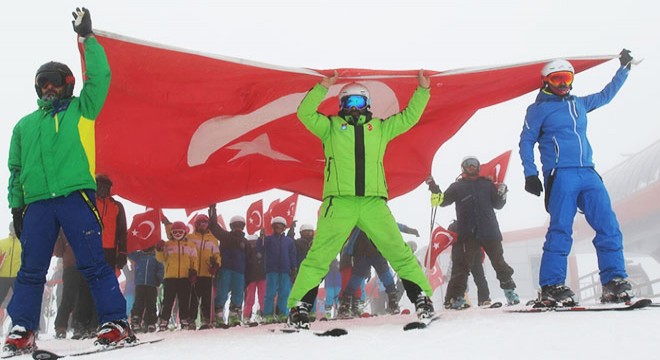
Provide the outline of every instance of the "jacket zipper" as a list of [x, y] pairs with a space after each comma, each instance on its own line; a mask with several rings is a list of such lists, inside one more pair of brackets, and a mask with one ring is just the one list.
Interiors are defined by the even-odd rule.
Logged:
[[573, 100], [568, 101], [569, 113], [573, 121], [574, 126], [573, 129], [578, 141], [580, 150], [580, 155], [579, 157], [580, 161], [580, 166], [583, 166], [583, 147], [582, 142], [580, 136], [577, 131], [577, 118], [578, 116], [576, 108], [575, 101]]

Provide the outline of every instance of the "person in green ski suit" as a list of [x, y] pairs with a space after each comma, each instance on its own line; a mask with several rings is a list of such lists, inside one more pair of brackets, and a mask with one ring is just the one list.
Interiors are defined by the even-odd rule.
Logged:
[[420, 70], [418, 77], [419, 85], [412, 96], [406, 109], [385, 119], [374, 118], [370, 111], [370, 100], [368, 88], [358, 83], [351, 83], [343, 87], [339, 93], [340, 111], [337, 116], [326, 116], [316, 110], [338, 78], [337, 72], [325, 78], [311, 89], [298, 107], [297, 115], [306, 128], [322, 140], [326, 163], [324, 180], [323, 201], [319, 215], [316, 236], [308, 255], [302, 263], [288, 299], [289, 314], [288, 326], [305, 329], [309, 329], [309, 312], [316, 298], [318, 286], [355, 226], [363, 230], [401, 278], [409, 298], [416, 308], [417, 315], [421, 320], [435, 316], [431, 299], [432, 289], [414, 255], [401, 236], [396, 222], [387, 204], [388, 193], [383, 162], [386, 147], [390, 140], [410, 129], [418, 122], [430, 98], [430, 79]]

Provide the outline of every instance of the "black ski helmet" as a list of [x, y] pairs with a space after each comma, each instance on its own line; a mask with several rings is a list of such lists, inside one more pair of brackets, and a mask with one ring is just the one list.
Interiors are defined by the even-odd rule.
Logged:
[[65, 88], [62, 97], [63, 99], [72, 97], [73, 91], [75, 84], [75, 78], [72, 72], [68, 66], [62, 63], [51, 61], [40, 66], [37, 71], [35, 77], [35, 89], [40, 99], [42, 96], [41, 86], [37, 83], [40, 76], [49, 76], [52, 78], [58, 78], [60, 84], [64, 84]]

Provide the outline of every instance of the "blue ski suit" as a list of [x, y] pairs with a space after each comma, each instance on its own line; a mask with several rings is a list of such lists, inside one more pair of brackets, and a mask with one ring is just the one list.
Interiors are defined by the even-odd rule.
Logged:
[[584, 213], [587, 221], [596, 233], [593, 243], [596, 249], [601, 283], [605, 284], [615, 277], [627, 277], [623, 253], [622, 237], [616, 217], [613, 211], [608, 193], [600, 177], [593, 167], [592, 150], [586, 135], [587, 127], [587, 113], [609, 103], [619, 90], [627, 78], [629, 71], [626, 67], [620, 67], [611, 81], [600, 92], [582, 97], [568, 95], [561, 97], [542, 89], [533, 104], [528, 107], [519, 143], [519, 152], [526, 177], [539, 175], [534, 159], [534, 146], [538, 142], [546, 192], [546, 207], [550, 215], [550, 222], [543, 248], [539, 280], [541, 286], [560, 284], [564, 284], [566, 278], [567, 258], [572, 245], [572, 226], [578, 208]]

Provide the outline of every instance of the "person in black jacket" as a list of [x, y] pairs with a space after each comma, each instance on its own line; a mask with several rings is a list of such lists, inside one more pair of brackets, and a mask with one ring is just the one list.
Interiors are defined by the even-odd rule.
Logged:
[[469, 274], [471, 261], [482, 246], [492, 264], [509, 305], [520, 303], [519, 298], [515, 291], [516, 286], [512, 276], [514, 271], [503, 258], [502, 237], [494, 210], [503, 208], [506, 202], [507, 186], [502, 183], [496, 185], [489, 179], [479, 176], [480, 162], [475, 156], [466, 156], [461, 163], [462, 175], [443, 193], [431, 177], [427, 182], [432, 193], [432, 205], [444, 207], [456, 203], [456, 211], [458, 242], [464, 244], [464, 256], [458, 258], [458, 262], [454, 264], [450, 281], [448, 285], [446, 297], [449, 301], [451, 309], [463, 309], [469, 306], [464, 296], [467, 286], [467, 278]]

